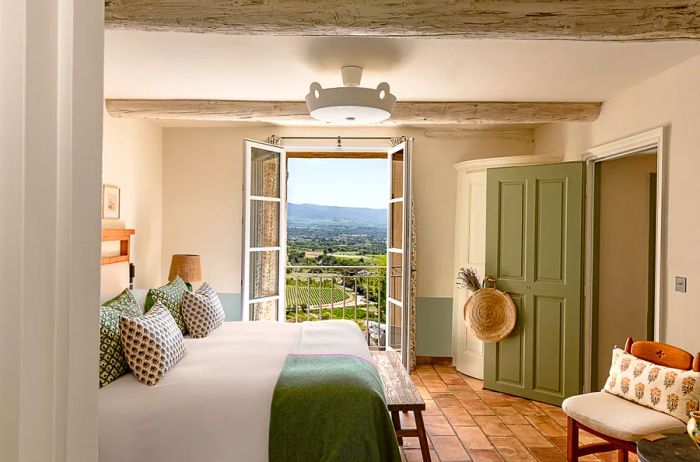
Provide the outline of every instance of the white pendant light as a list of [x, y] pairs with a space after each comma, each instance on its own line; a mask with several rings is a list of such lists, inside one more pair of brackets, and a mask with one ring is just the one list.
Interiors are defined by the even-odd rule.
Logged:
[[387, 82], [382, 82], [375, 89], [360, 87], [361, 78], [363, 69], [357, 66], [346, 66], [341, 68], [344, 87], [331, 88], [323, 89], [319, 83], [315, 82], [310, 85], [310, 91], [305, 98], [309, 112], [313, 118], [327, 123], [346, 124], [368, 124], [380, 122], [389, 118], [397, 98], [390, 93], [390, 88]]

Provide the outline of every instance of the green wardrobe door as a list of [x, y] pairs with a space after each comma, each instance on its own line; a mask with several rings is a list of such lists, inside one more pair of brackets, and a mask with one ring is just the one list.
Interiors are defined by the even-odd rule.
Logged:
[[485, 388], [559, 405], [564, 398], [579, 393], [581, 385], [582, 294], [584, 166], [581, 162], [531, 166], [489, 169], [487, 175], [486, 273], [495, 277], [499, 289], [509, 293], [518, 308], [518, 318], [515, 330], [502, 342], [485, 344]]

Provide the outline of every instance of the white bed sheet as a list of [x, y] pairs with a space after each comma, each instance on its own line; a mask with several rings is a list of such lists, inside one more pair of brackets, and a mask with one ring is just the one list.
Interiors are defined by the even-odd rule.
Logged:
[[185, 357], [153, 388], [141, 384], [129, 373], [99, 391], [99, 462], [244, 462], [268, 461], [269, 414], [274, 387], [287, 355], [291, 353], [314, 354], [349, 354], [373, 361], [358, 325], [348, 321], [324, 321], [294, 324], [270, 322], [227, 322], [204, 339], [185, 339], [187, 350]]

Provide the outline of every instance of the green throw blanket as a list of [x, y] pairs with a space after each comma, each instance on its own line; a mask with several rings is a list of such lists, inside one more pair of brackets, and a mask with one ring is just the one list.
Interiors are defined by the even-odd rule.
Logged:
[[291, 461], [320, 462], [360, 461], [365, 462], [401, 461], [394, 429], [387, 409], [380, 377], [374, 366], [361, 358], [344, 355], [289, 355], [276, 384], [272, 400], [269, 433], [269, 462]]

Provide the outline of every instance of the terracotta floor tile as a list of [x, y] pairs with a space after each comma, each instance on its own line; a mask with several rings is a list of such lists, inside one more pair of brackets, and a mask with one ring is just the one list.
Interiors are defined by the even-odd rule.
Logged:
[[559, 408], [555, 408], [553, 409], [549, 409], [545, 411], [547, 415], [557, 422], [560, 426], [565, 427], [567, 426], [567, 417], [563, 410]]
[[566, 455], [557, 448], [530, 448], [530, 450], [537, 460], [541, 462], [567, 462]]
[[523, 444], [529, 448], [540, 447], [552, 447], [552, 443], [537, 430], [532, 426], [528, 424], [524, 425], [509, 425], [508, 427], [516, 438], [517, 437]]
[[567, 438], [565, 437], [552, 437], [548, 438], [556, 447], [564, 453], [566, 453], [567, 449], [566, 442], [567, 444]]
[[498, 416], [474, 416], [474, 420], [475, 420], [477, 424], [487, 436], [512, 436], [512, 434], [508, 427], [500, 420]]
[[417, 385], [416, 388], [419, 393], [424, 400], [427, 399], [431, 399], [431, 395], [430, 393], [425, 386], [421, 385]]
[[463, 445], [467, 450], [478, 449], [492, 449], [493, 447], [489, 440], [480, 428], [476, 427], [453, 427]]
[[452, 374], [459, 375], [459, 374], [456, 369], [452, 366], [442, 365], [434, 365], [433, 368], [437, 373], [441, 375], [444, 374]]
[[467, 410], [462, 407], [457, 408], [446, 408], [442, 411], [452, 426], [476, 426], [477, 424]]
[[455, 373], [452, 373], [448, 374], [439, 374], [440, 377], [446, 385], [464, 385], [464, 381], [460, 375]]
[[527, 416], [526, 419], [539, 431], [544, 435], [548, 437], [555, 436], [566, 436], [566, 430], [556, 423], [551, 417], [547, 416]]
[[[404, 438], [403, 439], [403, 448], [407, 449], [416, 448], [420, 449], [420, 444], [418, 438], [416, 437], [406, 437]], [[430, 449], [433, 449], [433, 445], [431, 440], [432, 439], [428, 438], [428, 445]]]
[[432, 438], [433, 444], [441, 462], [456, 461], [467, 461], [471, 460], [469, 456], [457, 436], [433, 436]]
[[[617, 462], [618, 460], [617, 456], [617, 452], [609, 452], [605, 453], [597, 454], [597, 456], [600, 461], [607, 462]], [[634, 454], [630, 453], [629, 456], [629, 461], [632, 462], [636, 462], [638, 461], [638, 457]]]
[[424, 416], [437, 415], [442, 415], [442, 413], [440, 409], [437, 405], [434, 400], [430, 399], [424, 399], [426, 406], [426, 410], [422, 412]]
[[412, 381], [415, 385], [422, 385], [422, 380], [419, 375], [415, 374], [411, 374], [410, 377]]
[[507, 425], [519, 425], [528, 424], [528, 422], [524, 417], [519, 414], [514, 414], [516, 415], [501, 415], [499, 416], [503, 423]]
[[433, 393], [433, 398], [437, 405], [442, 409], [447, 408], [458, 407], [462, 407], [461, 402], [456, 398], [454, 394], [450, 393]]
[[471, 415], [495, 415], [495, 412], [482, 401], [480, 400], [465, 400], [461, 401], [463, 405]]
[[461, 401], [470, 400], [480, 400], [477, 394], [467, 386], [462, 386], [458, 389], [456, 389], [456, 386], [452, 386], [448, 385], [448, 387], [453, 394]]
[[518, 414], [516, 410], [516, 409], [509, 405], [503, 405], [501, 406], [490, 406], [494, 411], [497, 415], [501, 416], [506, 415], [516, 415]]
[[538, 416], [545, 415], [541, 409], [530, 402], [521, 402], [513, 402], [512, 405], [518, 412], [520, 414], [524, 416]]
[[415, 421], [413, 412], [399, 412], [400, 420], [401, 424], [403, 428], [415, 428]]
[[510, 462], [533, 461], [537, 461], [534, 457], [522, 444], [516, 437], [492, 437], [491, 440], [493, 444], [504, 459]]
[[[408, 449], [404, 451], [404, 453], [406, 458], [406, 462], [422, 462], [422, 455], [420, 449]], [[436, 452], [433, 450], [431, 450], [431, 460], [439, 462], [439, 459]]]
[[432, 436], [454, 435], [455, 431], [444, 416], [440, 415], [432, 415], [430, 416], [425, 416], [424, 421], [427, 433]]
[[483, 389], [483, 381], [467, 376], [463, 376], [463, 378], [466, 384], [470, 386], [473, 390], [479, 390]]
[[503, 461], [503, 459], [496, 450], [491, 450], [476, 449], [468, 451], [474, 462], [499, 462]]
[[447, 386], [444, 382], [438, 379], [438, 380], [423, 378], [423, 383], [427, 390], [431, 393], [447, 393], [450, 391]]

